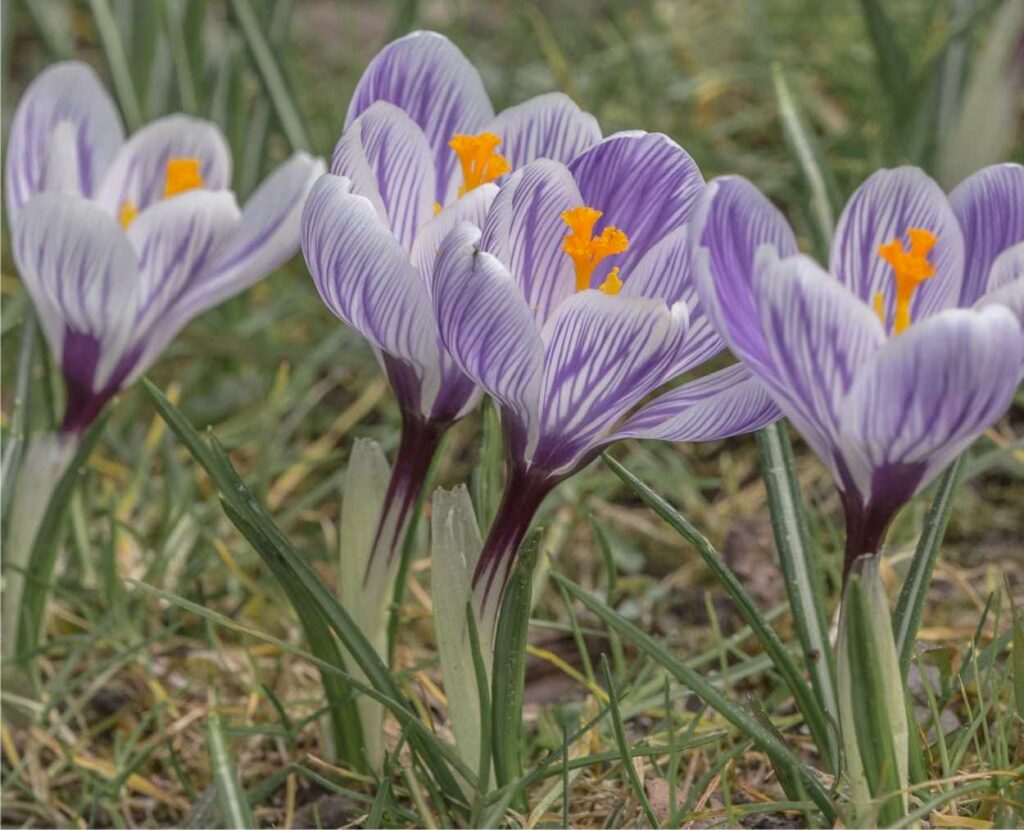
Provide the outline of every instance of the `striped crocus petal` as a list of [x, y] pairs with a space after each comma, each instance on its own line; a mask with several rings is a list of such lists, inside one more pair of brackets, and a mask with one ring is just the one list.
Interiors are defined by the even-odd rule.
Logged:
[[371, 105], [347, 127], [335, 148], [330, 167], [332, 173], [351, 179], [353, 192], [370, 200], [406, 250], [410, 251], [418, 228], [432, 217], [435, 192], [435, 176], [433, 155], [422, 130], [402, 109], [384, 101], [378, 101]]
[[752, 183], [742, 177], [728, 176], [712, 180], [706, 187], [689, 228], [691, 232], [693, 276], [702, 308], [734, 353], [762, 377], [772, 375], [772, 362], [754, 297], [755, 258], [759, 249], [770, 248], [782, 259], [798, 252], [794, 234], [782, 214]]
[[543, 327], [559, 304], [575, 292], [574, 264], [563, 248], [567, 227], [561, 216], [564, 212], [583, 204], [581, 194], [567, 168], [558, 162], [542, 159], [531, 162], [508, 177], [494, 201], [482, 227], [481, 247], [503, 263], [517, 283], [539, 326]]
[[963, 280], [964, 258], [963, 232], [946, 196], [939, 185], [917, 167], [901, 167], [876, 171], [857, 189], [848, 202], [838, 222], [831, 251], [830, 271], [863, 301], [873, 304], [880, 293], [889, 322], [893, 320], [895, 285], [892, 265], [880, 253], [880, 247], [896, 241], [909, 251], [911, 243], [907, 233], [911, 229], [925, 230], [935, 237], [934, 245], [927, 254], [927, 260], [934, 268], [934, 275], [921, 283], [914, 293], [909, 308], [911, 320], [917, 321], [944, 308], [955, 306], [959, 299]]
[[197, 190], [155, 204], [139, 215], [126, 231], [136, 253], [139, 272], [140, 293], [136, 316], [136, 337], [144, 350], [131, 375], [129, 381], [146, 370], [189, 318], [178, 313], [176, 307], [209, 266], [238, 224], [240, 213], [233, 192]]
[[537, 441], [540, 389], [543, 366], [543, 345], [532, 315], [518, 285], [498, 259], [479, 249], [479, 231], [470, 224], [460, 226], [445, 239], [433, 275], [433, 308], [442, 343], [465, 373], [496, 399], [501, 409], [503, 424], [510, 439], [513, 456], [523, 462]]
[[248, 199], [242, 209], [241, 215], [212, 258], [177, 300], [170, 311], [175, 323], [183, 324], [208, 309], [248, 288], [280, 267], [298, 252], [301, 214], [307, 198], [314, 184], [324, 172], [323, 160], [298, 151], [268, 176]]
[[432, 290], [433, 274], [444, 240], [455, 228], [464, 223], [468, 223], [477, 228], [483, 224], [489, 209], [498, 192], [498, 188], [492, 184], [483, 184], [450, 204], [419, 228], [412, 251], [412, 262], [428, 287], [428, 292]]
[[125, 234], [105, 211], [84, 198], [69, 194], [43, 193], [25, 203], [11, 234], [15, 260], [53, 353], [57, 356], [68, 388], [68, 402], [63, 429], [82, 430], [95, 416], [104, 402], [117, 391], [138, 355], [134, 352], [135, 315], [141, 289], [135, 253]]
[[1003, 252], [993, 264], [988, 280], [988, 290], [975, 302], [975, 307], [980, 308], [992, 305], [1001, 305], [1009, 309], [1024, 327], [1024, 243], [1020, 243]]
[[44, 189], [47, 176], [47, 157], [53, 155], [52, 136], [62, 123], [74, 153], [60, 155], [61, 164], [72, 164], [77, 181], [75, 191], [87, 197], [94, 196], [100, 181], [124, 140], [124, 132], [116, 106], [92, 68], [82, 62], [68, 61], [50, 66], [32, 81], [18, 105], [13, 118], [7, 148], [6, 171], [6, 201], [9, 220], [13, 220], [22, 206], [31, 198]]
[[225, 139], [217, 126], [211, 122], [179, 114], [157, 119], [134, 133], [118, 152], [98, 190], [97, 198], [113, 216], [120, 217], [128, 207], [137, 214], [166, 196], [168, 181], [168, 163], [176, 160], [196, 160], [203, 187], [212, 190], [226, 189], [230, 186], [231, 174], [230, 152]]
[[301, 249], [321, 297], [331, 311], [366, 338], [380, 353], [402, 407], [413, 412], [428, 416], [439, 389], [440, 375], [438, 346], [426, 286], [409, 261], [408, 256], [366, 198], [350, 193], [350, 181], [327, 173], [315, 183], [301, 216]]
[[965, 307], [975, 303], [988, 288], [989, 275], [994, 263], [1005, 250], [1024, 240], [1024, 166], [1008, 163], [988, 167], [969, 177], [954, 189], [950, 195], [951, 205], [963, 229], [965, 249], [965, 272], [958, 305]]
[[681, 227], [688, 220], [704, 187], [703, 177], [694, 161], [681, 147], [665, 135], [635, 131], [612, 135], [579, 155], [569, 165], [585, 204], [603, 212], [593, 232], [598, 235], [605, 226], [611, 225], [624, 231], [629, 240], [629, 247], [625, 252], [598, 265], [593, 274], [591, 285], [596, 288], [603, 282], [610, 268], [618, 266], [625, 281], [646, 253], [664, 237]]
[[458, 169], [458, 161], [448, 144], [455, 133], [476, 134], [493, 116], [493, 110], [479, 74], [458, 48], [442, 35], [433, 32], [417, 31], [390, 43], [375, 56], [363, 74], [352, 97], [345, 121], [345, 130], [377, 101], [389, 102], [404, 111], [422, 129], [433, 155], [436, 174], [433, 200], [444, 204]]
[[764, 246], [755, 261], [754, 299], [759, 315], [772, 371], [760, 375], [781, 409], [800, 431], [825, 464], [838, 474], [835, 462], [840, 420], [847, 396], [864, 364], [886, 340], [880, 321], [868, 306], [808, 257], [799, 254], [780, 260], [772, 248]]
[[840, 425], [840, 438], [849, 474], [867, 504], [900, 505], [925, 486], [970, 443], [1006, 411], [1012, 399], [1024, 359], [1024, 338], [1019, 323], [1007, 309], [995, 305], [980, 310], [950, 309], [908, 329], [904, 334], [887, 342], [863, 367], [844, 404]]
[[743, 364], [737, 364], [680, 386], [661, 395], [634, 414], [611, 437], [611, 441], [626, 438], [643, 438], [682, 442], [694, 442], [718, 440], [758, 430], [781, 417], [781, 413], [763, 384], [751, 375]]
[[667, 380], [667, 372], [687, 332], [687, 308], [680, 303], [670, 308], [661, 300], [607, 295], [597, 291], [583, 291], [564, 301], [541, 335], [545, 343], [544, 372], [541, 390], [540, 437], [531, 463], [552, 476], [570, 475], [598, 449], [614, 425], [645, 396]]

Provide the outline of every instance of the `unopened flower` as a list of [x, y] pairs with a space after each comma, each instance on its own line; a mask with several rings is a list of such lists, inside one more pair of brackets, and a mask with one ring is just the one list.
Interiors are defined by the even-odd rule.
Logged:
[[731, 349], [766, 386], [775, 401], [831, 471], [843, 495], [847, 524], [846, 570], [859, 555], [877, 553], [892, 516], [1007, 409], [1024, 370], [1024, 168], [1009, 163], [988, 168], [967, 179], [948, 197], [923, 171], [908, 167], [876, 172], [851, 197], [836, 228], [828, 271], [798, 252], [793, 232], [777, 209], [747, 180], [727, 176], [710, 183], [694, 226], [694, 266], [701, 297]]
[[115, 393], [147, 369], [182, 327], [200, 313], [265, 277], [294, 254], [298, 245], [299, 217], [305, 196], [324, 165], [300, 152], [272, 173], [240, 211], [230, 187], [231, 157], [222, 135], [212, 123], [184, 116], [169, 116], [150, 123], [126, 140], [115, 106], [90, 67], [70, 61], [49, 68], [33, 81], [19, 104], [13, 120], [7, 151], [6, 194], [14, 257], [49, 344], [60, 364], [68, 392], [61, 432], [80, 433]]

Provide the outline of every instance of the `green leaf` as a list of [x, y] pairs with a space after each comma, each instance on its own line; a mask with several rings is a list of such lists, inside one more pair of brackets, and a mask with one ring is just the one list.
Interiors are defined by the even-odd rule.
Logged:
[[27, 440], [27, 427], [31, 395], [30, 390], [37, 337], [38, 325], [31, 305], [26, 305], [23, 316], [16, 371], [7, 430], [5, 434], [2, 458], [2, 481], [0, 492], [2, 524], [6, 527], [9, 506], [14, 493], [16, 480]]
[[108, 0], [89, 0], [93, 18], [112, 79], [115, 93], [128, 131], [133, 132], [142, 126], [143, 120], [138, 98], [123, 42], [115, 19], [112, 13]]
[[701, 675], [678, 660], [661, 644], [655, 641], [634, 625], [619, 615], [595, 597], [555, 572], [553, 576], [572, 595], [596, 615], [668, 671], [680, 683], [690, 689], [702, 700], [753, 741], [768, 757], [777, 770], [782, 770], [781, 775], [792, 776], [799, 775], [810, 797], [822, 812], [827, 822], [832, 825], [836, 818], [835, 806], [813, 772], [805, 768], [783, 742], [779, 741], [775, 734], [765, 728], [750, 714], [730, 700]]
[[[758, 432], [757, 439], [762, 475], [766, 488], [773, 531], [790, 607], [819, 705], [834, 722], [838, 717], [833, 658], [825, 611], [826, 599], [817, 550], [811, 543], [806, 514], [795, 472], [794, 458], [785, 422], [777, 422]], [[830, 729], [827, 759], [834, 770], [837, 749], [835, 737]]]
[[485, 664], [472, 599], [466, 601], [464, 618], [468, 632], [478, 699], [480, 740], [475, 793], [471, 816], [471, 826], [476, 826], [488, 791], [491, 778], [491, 707], [488, 668]]
[[286, 589], [301, 593], [303, 604], [319, 611], [368, 679], [379, 699], [409, 731], [409, 743], [419, 754], [441, 788], [456, 802], [461, 796], [459, 786], [451, 772], [452, 767], [471, 785], [475, 776], [447, 744], [434, 736], [416, 717], [387, 668], [345, 609], [340, 605], [303, 556], [298, 553], [252, 495], [214, 439], [208, 445], [184, 417], [151, 382], [144, 378], [141, 385], [159, 413], [211, 477], [221, 493], [221, 501], [227, 515], [243, 534]]
[[741, 617], [749, 625], [785, 682], [808, 726], [823, 757], [830, 757], [831, 736], [825, 714], [792, 657], [738, 580], [712, 545], [696, 528], [661, 497], [606, 452], [602, 457], [620, 479], [647, 505], [693, 546], [736, 605]]
[[915, 646], [917, 633], [935, 565], [940, 552], [942, 540], [948, 524], [963, 465], [964, 456], [960, 455], [940, 478], [935, 496], [926, 516], [913, 559], [904, 579], [893, 616], [893, 624], [902, 675], [906, 677]]
[[615, 738], [621, 761], [634, 794], [641, 806], [650, 827], [655, 828], [659, 827], [659, 823], [654, 813], [632, 761], [631, 755], [623, 726], [618, 700], [607, 658], [602, 653], [602, 668], [605, 684], [609, 697], [609, 705]]
[[520, 547], [515, 566], [509, 580], [499, 613], [494, 640], [493, 678], [492, 682], [493, 722], [492, 732], [496, 784], [501, 787], [522, 776], [522, 714], [525, 674], [525, 656], [530, 613], [532, 606], [531, 587], [542, 534], [539, 530], [534, 530]]
[[888, 97], [894, 124], [900, 124], [909, 113], [913, 98], [910, 62], [905, 49], [897, 37], [898, 28], [886, 10], [884, 0], [861, 0], [862, 15], [876, 56], [883, 94]]
[[1014, 602], [1012, 590], [1007, 591], [1010, 598], [1013, 636], [1013, 645], [1011, 653], [1011, 668], [1013, 683], [1015, 706], [1018, 718], [1024, 721], [1024, 614], [1019, 610]]
[[489, 397], [484, 400], [481, 410], [481, 437], [478, 462], [472, 474], [472, 494], [482, 533], [486, 532], [494, 518], [501, 498], [504, 457], [504, 443], [496, 407]]
[[195, 54], [190, 50], [186, 37], [184, 16], [188, 7], [179, 2], [164, 3], [163, 25], [174, 67], [179, 98], [183, 111], [196, 116], [201, 112], [200, 96], [195, 72], [202, 72], [202, 61], [197, 62]]
[[311, 143], [304, 123], [282, 67], [262, 28], [259, 18], [251, 0], [230, 0], [230, 5], [273, 106], [278, 121], [293, 150], [311, 151]]
[[215, 711], [211, 711], [206, 720], [207, 734], [207, 745], [210, 755], [212, 775], [217, 789], [222, 817], [226, 827], [247, 830], [258, 826], [251, 813], [246, 795], [242, 788], [232, 754], [228, 748], [222, 727], [220, 717]]

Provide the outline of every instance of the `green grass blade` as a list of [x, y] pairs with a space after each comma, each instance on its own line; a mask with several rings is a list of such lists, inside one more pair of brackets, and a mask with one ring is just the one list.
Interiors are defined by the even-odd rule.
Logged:
[[871, 42], [874, 49], [883, 91], [888, 96], [894, 123], [899, 125], [909, 115], [909, 108], [913, 101], [913, 94], [909, 59], [905, 49], [898, 39], [897, 34], [899, 29], [886, 10], [884, 0], [861, 0], [862, 16]]
[[28, 421], [33, 363], [37, 341], [38, 324], [31, 305], [26, 305], [22, 324], [8, 426], [4, 439], [2, 459], [2, 483], [0, 487], [0, 515], [5, 526], [16, 479], [26, 444], [26, 428]]
[[[794, 459], [786, 425], [778, 421], [758, 432], [757, 438], [762, 476], [765, 483], [774, 536], [795, 626], [802, 646], [806, 665], [820, 706], [834, 720], [838, 718], [834, 667], [825, 608], [826, 598], [817, 551], [811, 543], [806, 514], [794, 468]], [[830, 752], [826, 758], [835, 769], [836, 748], [835, 736], [830, 732]]]
[[940, 552], [941, 544], [949, 519], [964, 463], [962, 454], [940, 478], [934, 499], [926, 515], [920, 538], [913, 559], [905, 577], [893, 616], [894, 630], [902, 674], [905, 678], [914, 650], [917, 633], [935, 565]]
[[179, 98], [183, 111], [196, 116], [201, 112], [200, 96], [195, 73], [202, 71], [202, 62], [195, 62], [194, 56], [190, 51], [186, 38], [184, 18], [185, 7], [181, 3], [174, 2], [164, 4], [163, 25], [173, 64]]
[[222, 505], [231, 521], [239, 528], [282, 584], [302, 593], [302, 603], [318, 610], [355, 660], [383, 701], [403, 724], [415, 723], [418, 728], [411, 728], [410, 743], [421, 755], [441, 788], [453, 799], [459, 799], [462, 793], [450, 767], [472, 783], [476, 777], [459, 759], [452, 748], [426, 730], [406, 704], [400, 689], [388, 670], [353, 620], [308, 563], [292, 546], [245, 485], [216, 441], [205, 442], [188, 421], [151, 382], [144, 378], [141, 385], [157, 410], [194, 457], [207, 471], [221, 492]]
[[518, 560], [509, 581], [499, 614], [494, 639], [494, 656], [492, 673], [493, 743], [495, 778], [498, 786], [503, 787], [522, 775], [521, 747], [522, 743], [522, 714], [525, 672], [525, 655], [530, 611], [532, 606], [531, 587], [541, 536], [540, 531], [534, 531], [521, 546]]
[[602, 655], [602, 671], [604, 676], [605, 686], [609, 696], [609, 706], [614, 734], [621, 761], [634, 794], [640, 804], [648, 823], [651, 828], [659, 828], [659, 823], [633, 764], [623, 725], [618, 703], [618, 696], [616, 691], [606, 655]]
[[668, 671], [678, 682], [690, 689], [703, 701], [756, 743], [776, 767], [782, 769], [785, 775], [799, 775], [810, 797], [822, 812], [829, 825], [836, 820], [836, 810], [824, 788], [812, 772], [804, 768], [788, 747], [747, 712], [732, 701], [699, 674], [675, 658], [662, 644], [658, 643], [595, 597], [555, 572], [553, 576], [575, 598], [608, 625], [616, 629], [622, 637], [629, 641]]
[[620, 479], [649, 507], [653, 510], [694, 547], [736, 605], [741, 616], [755, 634], [789, 689], [810, 730], [823, 757], [830, 757], [831, 735], [825, 713], [793, 658], [720, 555], [701, 533], [659, 495], [606, 452], [602, 457]]
[[1013, 645], [1011, 655], [1011, 670], [1013, 681], [1013, 691], [1015, 707], [1018, 718], [1024, 721], [1024, 613], [1019, 610], [1014, 602], [1012, 592], [1008, 587], [1007, 592], [1010, 599], [1013, 637], [1012, 637]]
[[[51, 58], [56, 61], [71, 58], [74, 50], [71, 23], [71, 9], [69, 3], [58, 0], [23, 0], [24, 5]], [[8, 14], [4, 21], [4, 29], [10, 29], [11, 22]]]
[[234, 760], [228, 747], [219, 715], [212, 711], [207, 717], [207, 744], [210, 756], [211, 768], [219, 799], [224, 826], [241, 830], [257, 827], [249, 807], [248, 799], [242, 787]]
[[780, 65], [774, 62], [771, 68], [774, 91], [782, 123], [783, 136], [800, 173], [807, 197], [816, 253], [822, 261], [827, 261], [835, 223], [834, 213], [827, 175], [821, 162], [821, 155], [814, 137], [807, 129], [800, 115], [799, 108]]
[[128, 131], [132, 132], [142, 126], [143, 120], [138, 98], [123, 42], [109, 4], [109, 0], [89, 0], [91, 11], [111, 76], [116, 96]]
[[496, 407], [490, 398], [485, 398], [481, 408], [481, 436], [478, 462], [472, 474], [472, 495], [482, 534], [486, 533], [492, 522], [500, 501], [502, 489], [502, 476], [504, 460], [504, 443]]
[[476, 826], [488, 793], [491, 774], [492, 747], [491, 742], [491, 702], [487, 668], [485, 664], [472, 599], [464, 607], [478, 697], [480, 731], [479, 754], [475, 795], [471, 815], [471, 825]]
[[230, 6], [241, 29], [246, 43], [267, 92], [272, 102], [276, 116], [285, 135], [294, 150], [312, 150], [306, 127], [288, 83], [283, 69], [268, 41], [251, 0], [230, 0]]

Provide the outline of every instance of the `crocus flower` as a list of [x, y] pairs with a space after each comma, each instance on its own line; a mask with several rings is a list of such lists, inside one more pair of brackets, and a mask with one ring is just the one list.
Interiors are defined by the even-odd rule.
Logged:
[[794, 234], [778, 210], [747, 180], [727, 176], [710, 182], [693, 226], [695, 275], [700, 296], [730, 348], [767, 387], [772, 397], [832, 473], [842, 494], [847, 527], [844, 573], [860, 555], [877, 553], [893, 515], [1007, 409], [1024, 369], [1024, 167], [1008, 164], [986, 168], [963, 182], [948, 196], [921, 170], [908, 167], [875, 172], [851, 197], [836, 228], [828, 271], [798, 252]]
[[48, 342], [60, 364], [67, 388], [67, 403], [60, 431], [76, 435], [88, 426], [111, 397], [149, 367], [182, 327], [197, 315], [268, 275], [296, 252], [302, 202], [324, 165], [306, 154], [297, 153], [269, 177], [240, 210], [230, 189], [231, 156], [221, 133], [212, 123], [180, 115], [158, 119], [126, 139], [116, 108], [92, 69], [81, 62], [62, 62], [47, 69], [32, 82], [15, 111], [7, 150], [6, 197], [14, 257]]
[[779, 415], [763, 390], [742, 367], [732, 367], [675, 388], [635, 411], [638, 404], [667, 381], [701, 365], [724, 347], [697, 298], [691, 277], [688, 223], [704, 186], [700, 170], [684, 150], [664, 135], [635, 132], [613, 135], [565, 164], [543, 160], [529, 164], [505, 182], [479, 230], [464, 223], [443, 243], [434, 273], [433, 300], [441, 338], [460, 367], [497, 400], [506, 437], [509, 468], [503, 500], [487, 537], [473, 577], [476, 608], [486, 626], [493, 617], [514, 557], [540, 504], [553, 487], [585, 466], [604, 448], [622, 437], [646, 437], [677, 441], [713, 440], [758, 428]]
[[370, 566], [392, 567], [426, 477], [427, 469], [444, 431], [478, 402], [479, 393], [438, 342], [430, 301], [430, 278], [440, 244], [462, 220], [480, 224], [498, 189], [496, 184], [510, 171], [540, 156], [565, 161], [601, 138], [597, 122], [561, 93], [542, 95], [495, 115], [477, 70], [449, 40], [432, 32], [416, 32], [389, 44], [370, 63], [357, 86], [328, 173], [315, 186], [302, 219], [302, 248], [319, 293], [332, 312], [370, 341], [396, 394], [403, 421], [402, 437]]

